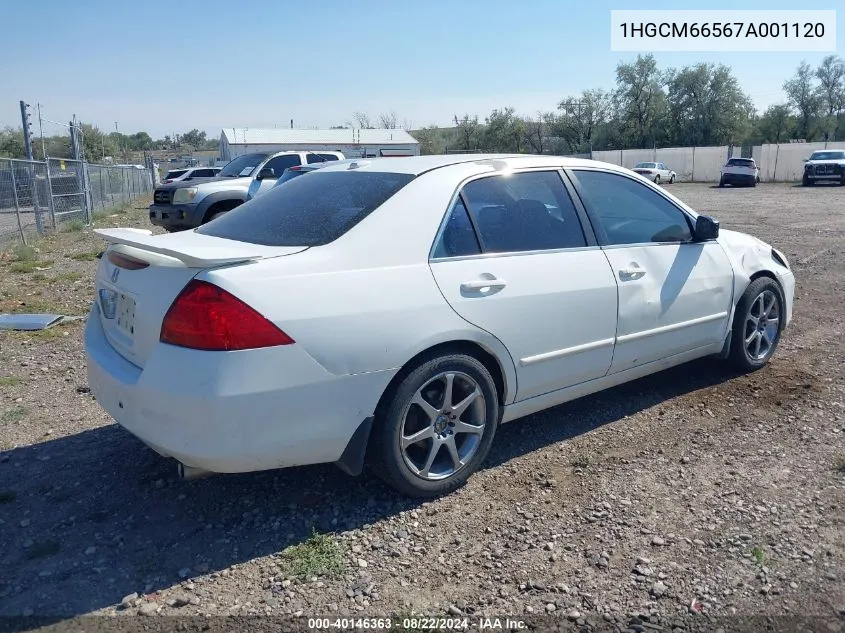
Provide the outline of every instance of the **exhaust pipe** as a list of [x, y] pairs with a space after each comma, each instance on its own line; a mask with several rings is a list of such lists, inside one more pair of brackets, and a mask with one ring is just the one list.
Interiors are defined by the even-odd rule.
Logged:
[[179, 479], [184, 481], [199, 479], [207, 477], [213, 474], [213, 472], [202, 469], [189, 466], [177, 461], [177, 470]]

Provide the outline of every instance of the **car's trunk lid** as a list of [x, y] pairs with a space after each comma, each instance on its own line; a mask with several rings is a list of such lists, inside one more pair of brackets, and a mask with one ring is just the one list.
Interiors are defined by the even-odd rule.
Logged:
[[172, 302], [189, 281], [202, 271], [220, 266], [245, 265], [254, 260], [290, 255], [303, 251], [308, 247], [272, 247], [229, 240], [188, 231], [164, 235], [152, 235], [149, 230], [125, 229], [96, 230], [110, 245], [102, 257], [95, 281], [97, 313], [107, 338], [114, 349], [126, 359], [142, 368], [158, 341], [163, 319]]

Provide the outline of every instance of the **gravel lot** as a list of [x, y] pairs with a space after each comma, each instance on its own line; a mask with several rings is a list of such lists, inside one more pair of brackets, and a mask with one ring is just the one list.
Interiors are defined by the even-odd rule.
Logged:
[[[845, 629], [845, 392], [843, 385], [843, 288], [845, 273], [845, 188], [762, 185], [752, 189], [721, 189], [699, 184], [678, 184], [670, 190], [702, 212], [718, 217], [723, 227], [752, 233], [784, 250], [797, 274], [796, 316], [770, 365], [753, 375], [739, 376], [717, 361], [698, 361], [501, 427], [484, 469], [453, 495], [425, 504], [399, 498], [369, 474], [353, 480], [330, 465], [178, 482], [173, 462], [159, 457], [113, 423], [87, 392], [81, 321], [36, 334], [0, 332], [0, 616], [57, 616], [59, 629], [81, 614], [119, 614], [151, 625], [165, 615], [408, 615], [467, 616], [471, 625], [480, 615], [573, 623], [602, 630], [673, 630], [723, 616], [823, 616], [830, 630]], [[91, 281], [102, 242], [87, 229], [48, 238], [38, 243], [40, 262], [24, 273], [8, 253], [0, 262], [0, 313], [51, 310], [84, 316], [94, 291]], [[147, 226], [141, 203], [135, 208], [100, 222], [104, 225]]]

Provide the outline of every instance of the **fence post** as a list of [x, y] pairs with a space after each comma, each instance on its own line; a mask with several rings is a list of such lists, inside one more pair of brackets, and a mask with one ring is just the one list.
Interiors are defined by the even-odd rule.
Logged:
[[695, 175], [695, 146], [693, 146], [692, 149], [692, 163], [691, 180], [692, 182], [696, 182]]
[[51, 177], [50, 172], [50, 161], [49, 157], [45, 156], [45, 161], [48, 189], [50, 218], [53, 231], [57, 231], [57, 226], [56, 221]]
[[40, 204], [39, 186], [37, 176], [36, 164], [33, 162], [28, 162], [30, 176], [30, 180], [32, 192], [33, 207], [36, 227], [36, 230], [39, 235], [44, 235], [44, 230], [43, 221]]
[[26, 245], [26, 240], [22, 225], [16, 181], [14, 164], [10, 159], [9, 163], [10, 167], [12, 191], [13, 190], [14, 201], [19, 231], [23, 244]]
[[89, 183], [88, 172], [88, 163], [83, 161], [81, 164], [82, 170], [83, 192], [83, 196], [85, 208], [86, 222], [89, 226], [92, 222], [92, 202]]

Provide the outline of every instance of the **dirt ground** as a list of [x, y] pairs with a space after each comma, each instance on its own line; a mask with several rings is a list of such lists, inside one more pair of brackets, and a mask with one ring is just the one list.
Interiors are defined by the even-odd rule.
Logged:
[[[684, 630], [711, 617], [822, 616], [828, 631], [845, 630], [845, 407], [843, 330], [845, 267], [845, 188], [774, 185], [725, 190], [698, 184], [678, 184], [669, 190], [700, 211], [716, 216], [725, 228], [750, 232], [785, 251], [797, 276], [795, 316], [769, 366], [751, 375], [737, 375], [720, 362], [705, 359], [502, 426], [484, 468], [455, 494], [425, 504], [400, 498], [369, 474], [353, 480], [329, 465], [180, 482], [173, 462], [158, 456], [112, 422], [87, 391], [81, 321], [35, 334], [0, 333], [0, 616], [53, 616], [54, 627], [68, 626], [72, 617], [90, 614], [141, 617], [150, 625], [168, 615], [408, 616], [418, 614], [467, 619], [471, 629], [485, 616], [569, 624], [590, 630]], [[38, 242], [38, 260], [25, 263], [8, 254], [0, 263], [0, 312], [52, 311], [85, 316], [93, 294], [92, 278], [103, 243], [86, 228]], [[141, 204], [99, 224], [147, 227]]]

